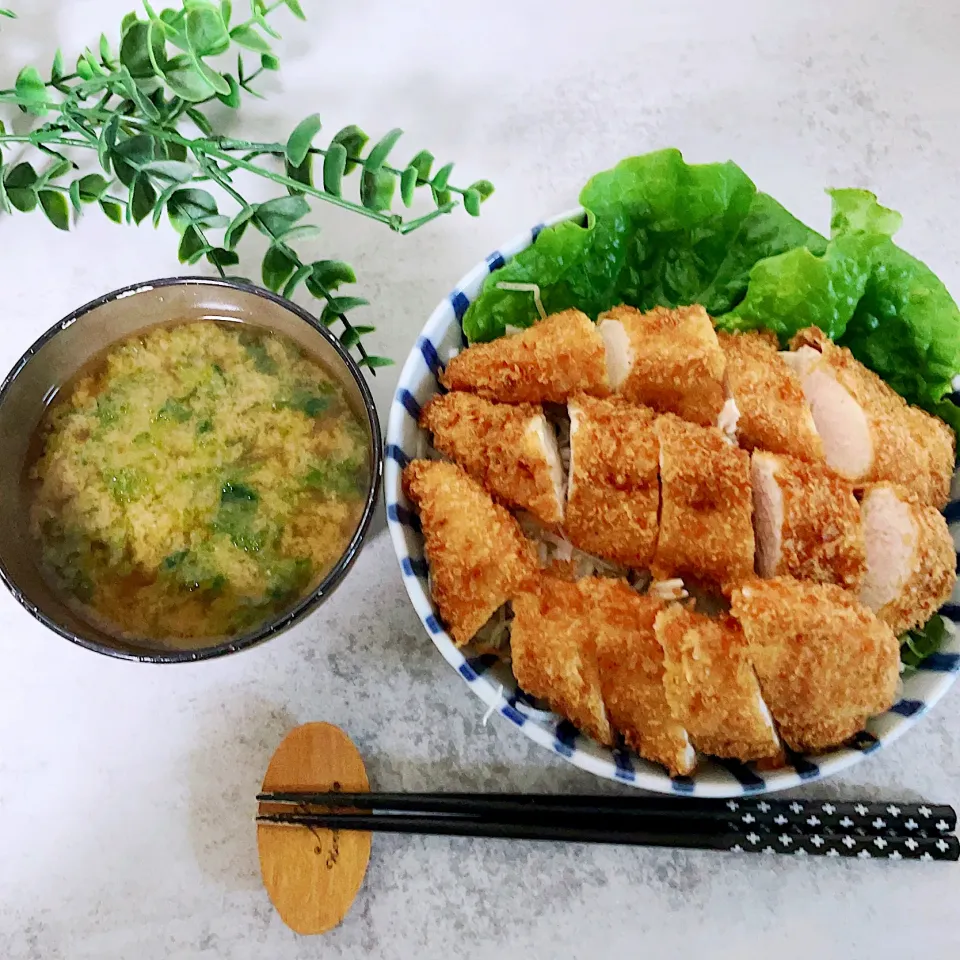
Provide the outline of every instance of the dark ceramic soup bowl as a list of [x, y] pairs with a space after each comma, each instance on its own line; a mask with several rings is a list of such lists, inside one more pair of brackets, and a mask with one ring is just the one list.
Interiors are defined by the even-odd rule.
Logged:
[[[331, 595], [355, 562], [369, 527], [379, 494], [382, 463], [382, 439], [374, 402], [361, 370], [334, 336], [311, 315], [293, 303], [260, 288], [223, 280], [191, 277], [156, 280], [115, 291], [79, 308], [46, 332], [26, 352], [0, 386], [0, 577], [16, 598], [39, 621], [63, 637], [98, 653], [145, 662], [191, 662], [230, 654], [269, 639], [300, 621]], [[345, 550], [317, 587], [286, 609], [249, 632], [203, 646], [116, 635], [88, 621], [62, 599], [39, 570], [36, 547], [28, 527], [29, 510], [22, 478], [32, 439], [44, 413], [59, 389], [108, 347], [132, 335], [172, 321], [225, 320], [252, 324], [292, 340], [341, 382], [349, 404], [365, 427], [369, 446], [370, 471], [361, 516]]]

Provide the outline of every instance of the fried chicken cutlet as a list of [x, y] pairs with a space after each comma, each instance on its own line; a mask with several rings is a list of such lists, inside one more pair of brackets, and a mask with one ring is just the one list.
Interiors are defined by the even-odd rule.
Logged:
[[571, 542], [582, 551], [631, 567], [648, 568], [653, 557], [657, 537], [659, 496], [658, 473], [658, 441], [653, 427], [656, 415], [647, 408], [628, 403], [620, 398], [598, 399], [579, 394], [568, 402], [570, 421], [570, 460], [567, 510], [564, 531]]
[[602, 744], [613, 745], [613, 733], [604, 703], [597, 659], [595, 602], [590, 590], [589, 577], [575, 582], [545, 573], [530, 581], [513, 599], [514, 616], [511, 632], [511, 652], [513, 672], [523, 691], [546, 701], [552, 709]]
[[660, 443], [661, 514], [659, 535], [652, 569], [656, 578], [662, 580], [684, 573], [716, 583], [728, 593], [729, 588], [752, 577], [754, 569], [754, 542], [749, 454], [729, 444], [719, 429], [696, 426], [671, 415], [657, 418], [655, 427]]
[[653, 596], [640, 596], [622, 580], [594, 578], [588, 587], [596, 604], [595, 621], [597, 653], [602, 694], [612, 725], [623, 734], [627, 744], [645, 759], [664, 765], [672, 775], [687, 775], [696, 766], [696, 753], [682, 724], [671, 710], [664, 686], [664, 652], [654, 632], [655, 619], [665, 606], [663, 601]]
[[821, 464], [806, 463], [795, 458], [754, 450], [751, 460], [757, 568], [760, 577], [787, 576], [823, 583], [835, 583], [850, 589], [858, 590], [866, 571], [866, 556], [860, 509], [851, 484]]
[[754, 331], [734, 334], [718, 332], [718, 340], [726, 359], [726, 387], [738, 409], [737, 435], [739, 444], [746, 450], [757, 449], [789, 455], [808, 461], [823, 460], [823, 447], [799, 378], [779, 353], [777, 337]]
[[552, 315], [514, 335], [471, 346], [450, 360], [441, 378], [442, 385], [450, 390], [471, 392], [490, 400], [509, 403], [565, 402], [574, 393], [581, 392], [601, 396], [609, 395], [604, 343], [595, 324], [582, 312], [573, 309]]
[[896, 484], [883, 483], [867, 487], [861, 505], [866, 543], [866, 575], [859, 598], [899, 635], [908, 630], [923, 625], [950, 597], [957, 580], [955, 548], [945, 517]]
[[900, 483], [926, 503], [941, 509], [947, 503], [954, 466], [955, 437], [952, 430], [941, 420], [910, 405], [885, 382], [853, 357], [848, 349], [836, 346], [816, 326], [800, 331], [790, 343], [792, 352], [781, 355], [799, 375], [824, 447], [826, 464], [859, 488], [871, 482], [889, 481]]
[[746, 640], [738, 622], [728, 615], [717, 618], [704, 616], [680, 604], [674, 604], [660, 611], [655, 620], [656, 636], [664, 652], [664, 689], [673, 715], [686, 730], [697, 750], [721, 757], [737, 759], [744, 762], [782, 757], [783, 750], [771, 716], [761, 694], [758, 681], [748, 657]]
[[526, 509], [548, 525], [560, 524], [564, 515], [564, 471], [553, 428], [547, 421], [539, 405], [518, 405], [498, 404], [469, 393], [456, 392], [436, 396], [422, 409], [420, 426], [431, 431], [435, 448], [458, 463], [496, 497], [509, 505]]
[[732, 612], [742, 626], [761, 691], [785, 743], [795, 751], [821, 751], [841, 744], [864, 727], [867, 719], [888, 709], [894, 701], [899, 675], [899, 644], [892, 630], [857, 600], [854, 594], [835, 585], [815, 584], [784, 578], [750, 581], [732, 593]]
[[415, 460], [403, 470], [403, 490], [419, 511], [425, 542], [425, 553], [430, 566], [432, 596], [457, 645], [465, 645], [493, 614], [517, 592], [526, 581], [535, 575], [538, 566], [535, 548], [523, 535], [516, 521], [505, 508], [494, 503], [489, 494], [457, 465], [438, 461]]
[[629, 401], [646, 405], [659, 412], [672, 413], [703, 426], [716, 425], [725, 403], [723, 381], [725, 362], [712, 322], [701, 305], [673, 308], [657, 307], [645, 314], [630, 306], [620, 306], [601, 314], [598, 320], [599, 331], [606, 346], [607, 367], [611, 388]]

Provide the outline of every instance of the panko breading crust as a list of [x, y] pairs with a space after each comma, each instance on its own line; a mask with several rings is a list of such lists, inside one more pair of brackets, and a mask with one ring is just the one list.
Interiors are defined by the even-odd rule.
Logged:
[[874, 457], [871, 471], [856, 480], [858, 488], [869, 482], [890, 481], [904, 485], [924, 502], [941, 509], [948, 501], [954, 466], [955, 437], [951, 428], [938, 418], [910, 405], [876, 374], [855, 359], [849, 349], [837, 346], [815, 326], [800, 331], [790, 342], [791, 351], [807, 345], [816, 349], [835, 378], [861, 406], [869, 422], [873, 440]]
[[740, 621], [749, 645], [749, 652], [764, 697], [785, 743], [795, 751], [821, 751], [841, 744], [863, 728], [868, 718], [887, 710], [894, 701], [899, 675], [899, 644], [892, 630], [858, 602], [853, 594], [835, 585], [805, 583], [788, 578], [753, 581], [732, 592], [732, 614]]
[[549, 316], [518, 334], [503, 337], [488, 343], [475, 344], [451, 359], [441, 377], [441, 382], [447, 389], [473, 392], [487, 399], [512, 403], [564, 402], [573, 394], [580, 391], [599, 396], [609, 395], [605, 350], [602, 338], [593, 322], [579, 310], [568, 310]]
[[700, 427], [671, 416], [660, 416], [654, 425], [660, 441], [661, 515], [658, 543], [652, 568], [656, 578], [661, 580], [685, 573], [717, 583], [727, 592], [729, 588], [752, 577], [754, 569], [754, 541], [749, 454], [729, 444], [719, 429]]
[[458, 466], [446, 462], [417, 460], [408, 465], [403, 471], [403, 490], [419, 511], [425, 542], [425, 553], [430, 566], [433, 597], [457, 645], [466, 644], [500, 606], [512, 598], [526, 580], [534, 576], [538, 566], [535, 548], [523, 535], [516, 521], [506, 509], [494, 503], [487, 492]]
[[696, 763], [696, 754], [682, 725], [676, 720], [669, 707], [664, 688], [664, 655], [654, 633], [654, 621], [664, 606], [663, 601], [650, 596], [640, 596], [623, 581], [608, 579], [593, 579], [587, 587], [595, 604], [594, 625], [602, 694], [613, 726], [623, 734], [626, 741], [642, 758], [665, 765], [673, 776], [691, 773]]
[[564, 530], [570, 541], [582, 551], [632, 567], [647, 568], [653, 557], [657, 537], [659, 496], [658, 473], [658, 441], [653, 428], [656, 415], [647, 408], [631, 404], [619, 398], [598, 399], [579, 394], [570, 400], [571, 432], [571, 475]]
[[859, 505], [853, 493], [853, 486], [822, 465], [807, 463], [794, 458], [754, 451], [753, 458], [771, 458], [776, 465], [774, 477], [783, 498], [783, 516], [780, 560], [774, 574], [822, 583], [834, 583], [857, 591], [866, 572], [866, 553]]
[[544, 573], [513, 598], [514, 617], [511, 632], [511, 651], [513, 672], [520, 686], [529, 694], [547, 701], [553, 709], [602, 744], [613, 745], [613, 734], [604, 704], [597, 661], [595, 618], [596, 610], [587, 579], [573, 582]]
[[739, 624], [730, 616], [714, 618], [697, 613], [680, 604], [674, 604], [657, 614], [655, 625], [656, 635], [664, 654], [666, 698], [674, 715], [687, 731], [695, 747], [702, 752], [746, 762], [781, 757], [783, 752], [770, 715], [764, 708], [758, 681], [747, 655], [747, 643]]
[[910, 505], [917, 535], [916, 549], [913, 554], [910, 574], [895, 599], [885, 604], [877, 613], [878, 618], [889, 625], [897, 635], [925, 624], [938, 609], [949, 600], [957, 581], [957, 558], [951, 533], [944, 517], [938, 510], [922, 502], [903, 487], [893, 484], [877, 484], [892, 489], [901, 501]]
[[432, 432], [434, 448], [457, 462], [490, 492], [508, 504], [526, 509], [550, 526], [563, 520], [563, 502], [558, 497], [551, 465], [537, 431], [537, 426], [550, 431], [539, 405], [523, 404], [518, 405], [498, 404], [468, 393], [456, 392], [436, 396], [422, 409], [420, 426]]
[[701, 305], [673, 308], [657, 307], [646, 313], [629, 306], [619, 306], [600, 315], [598, 323], [608, 320], [620, 322], [628, 336], [633, 362], [629, 373], [619, 392], [630, 401], [647, 405], [659, 412], [675, 413], [683, 418], [702, 425], [715, 425], [725, 400], [723, 384], [725, 361], [712, 322]]
[[758, 449], [790, 455], [809, 461], [823, 460], [823, 448], [799, 378], [779, 355], [776, 337], [754, 331], [738, 334], [718, 333], [719, 344], [726, 357], [726, 383], [739, 411], [738, 442], [746, 450]]

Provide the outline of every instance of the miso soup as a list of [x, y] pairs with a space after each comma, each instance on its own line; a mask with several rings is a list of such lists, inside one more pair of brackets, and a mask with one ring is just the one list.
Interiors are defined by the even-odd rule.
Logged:
[[341, 556], [359, 524], [370, 480], [368, 429], [335, 377], [290, 339], [246, 324], [199, 320], [160, 327], [113, 345], [61, 391], [40, 424], [26, 475], [31, 528], [44, 574], [89, 621], [126, 636], [162, 641], [209, 641], [252, 630], [312, 591]]

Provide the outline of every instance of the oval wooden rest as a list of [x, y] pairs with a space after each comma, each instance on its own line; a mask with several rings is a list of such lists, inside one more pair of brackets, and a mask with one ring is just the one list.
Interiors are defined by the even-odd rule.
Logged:
[[[331, 929], [341, 922], [355, 899], [365, 875], [371, 850], [371, 834], [366, 832], [336, 831], [269, 824], [257, 824], [257, 838], [262, 878], [271, 901], [285, 923], [299, 934], [319, 934]], [[297, 727], [286, 736], [272, 757], [263, 781], [263, 792], [296, 791], [323, 791], [368, 792], [369, 785], [363, 761], [352, 741], [337, 726], [316, 722]], [[289, 807], [260, 803], [259, 814], [289, 811]]]

